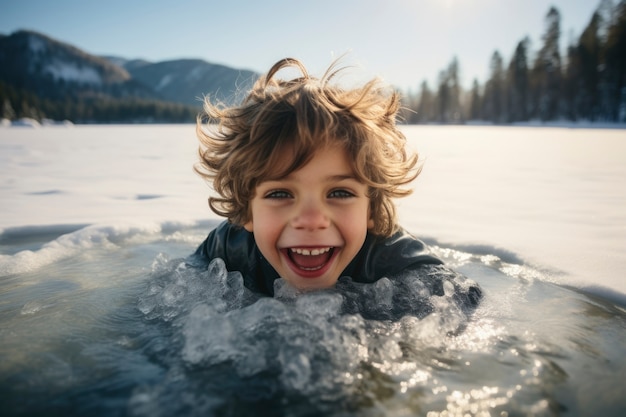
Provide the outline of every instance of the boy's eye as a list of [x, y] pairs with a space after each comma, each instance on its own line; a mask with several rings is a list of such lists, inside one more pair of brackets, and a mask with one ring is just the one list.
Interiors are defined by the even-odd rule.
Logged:
[[350, 198], [355, 196], [355, 194], [349, 191], [342, 189], [336, 189], [338, 190], [334, 190], [329, 193], [328, 198]]
[[284, 199], [291, 198], [291, 194], [286, 191], [282, 190], [275, 190], [269, 192], [265, 194], [264, 198], [271, 199]]

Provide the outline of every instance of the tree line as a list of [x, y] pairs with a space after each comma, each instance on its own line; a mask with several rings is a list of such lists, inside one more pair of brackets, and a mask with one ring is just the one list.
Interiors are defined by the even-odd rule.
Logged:
[[42, 98], [31, 92], [22, 89], [18, 89], [0, 81], [0, 90], [1, 118], [12, 120], [23, 118], [30, 118], [40, 121], [44, 119], [60, 120], [67, 120], [77, 123], [182, 123], [195, 122], [199, 110], [191, 106], [175, 103], [139, 98], [85, 97], [81, 98], [69, 95], [63, 99], [52, 99]]
[[533, 54], [527, 37], [518, 42], [507, 64], [499, 50], [493, 53], [489, 62], [490, 76], [483, 85], [475, 78], [469, 91], [464, 91], [459, 83], [460, 65], [456, 57], [439, 75], [436, 87], [431, 89], [426, 80], [422, 82], [418, 93], [405, 94], [403, 118], [408, 123], [464, 123], [468, 121], [482, 121], [500, 124], [530, 121], [584, 120], [591, 121], [626, 122], [626, 0], [622, 0], [615, 6], [608, 0], [602, 0], [585, 28], [577, 39], [571, 40], [563, 57], [559, 47], [561, 32], [561, 15], [557, 8], [552, 6], [545, 17], [545, 30], [539, 50]]

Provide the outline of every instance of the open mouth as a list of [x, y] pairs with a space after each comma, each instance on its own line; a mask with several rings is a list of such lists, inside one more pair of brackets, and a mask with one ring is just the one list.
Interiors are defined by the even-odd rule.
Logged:
[[317, 248], [290, 248], [286, 250], [287, 255], [294, 267], [305, 273], [314, 273], [323, 270], [326, 265], [328, 265], [335, 252], [335, 247], [319, 247]]

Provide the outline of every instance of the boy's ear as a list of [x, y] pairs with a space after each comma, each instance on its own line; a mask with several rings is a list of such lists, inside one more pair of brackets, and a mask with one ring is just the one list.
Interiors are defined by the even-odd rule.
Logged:
[[373, 229], [375, 224], [374, 223], [373, 217], [372, 219], [371, 216], [368, 220], [367, 224], [367, 228], [369, 229]]
[[251, 220], [247, 222], [242, 226], [249, 232], [253, 232], [253, 221]]

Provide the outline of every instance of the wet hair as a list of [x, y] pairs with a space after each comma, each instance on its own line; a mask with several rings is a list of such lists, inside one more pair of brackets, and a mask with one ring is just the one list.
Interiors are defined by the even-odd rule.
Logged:
[[[333, 63], [321, 79], [311, 77], [302, 63], [295, 59], [287, 58], [277, 62], [268, 73], [257, 80], [247, 96], [240, 105], [232, 106], [211, 103], [209, 99], [205, 99], [203, 115], [199, 116], [196, 130], [200, 144], [200, 160], [195, 167], [196, 172], [209, 181], [218, 196], [209, 197], [209, 206], [216, 214], [226, 217], [231, 223], [243, 225], [251, 219], [250, 203], [255, 195], [256, 186], [265, 180], [282, 178], [299, 169], [312, 159], [316, 151], [328, 146], [340, 146], [346, 151], [356, 178], [368, 187], [371, 215], [374, 222], [373, 234], [388, 237], [397, 229], [395, 206], [391, 199], [409, 195], [413, 190], [403, 187], [417, 177], [420, 170], [416, 168], [419, 155], [405, 150], [406, 138], [396, 125], [396, 119], [400, 104], [398, 93], [374, 79], [357, 88], [343, 88], [330, 81], [342, 70]], [[277, 72], [289, 67], [299, 70], [301, 77], [285, 80], [277, 78]], [[291, 155], [291, 163], [284, 163], [285, 155]]]

